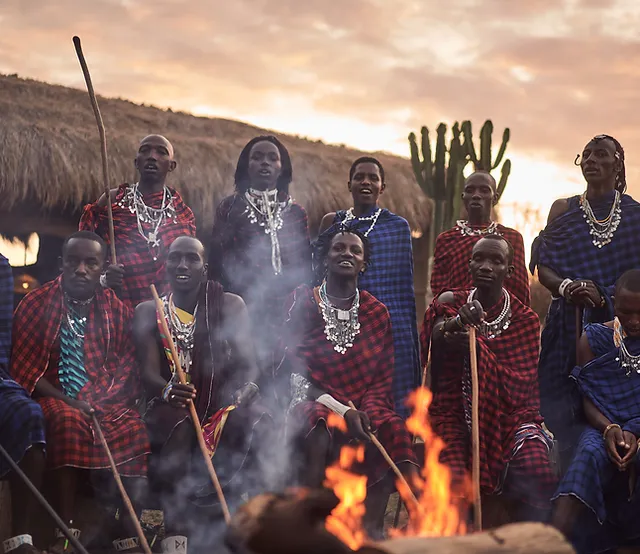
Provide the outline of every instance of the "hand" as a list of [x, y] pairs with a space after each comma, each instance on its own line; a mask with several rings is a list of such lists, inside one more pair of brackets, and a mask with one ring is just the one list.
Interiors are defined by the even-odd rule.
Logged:
[[69, 400], [67, 400], [67, 404], [76, 409], [82, 412], [82, 413], [86, 418], [90, 419], [95, 412], [95, 410], [86, 402], [73, 399], [69, 397]]
[[240, 388], [233, 396], [234, 405], [239, 406], [245, 404], [251, 404], [259, 394], [259, 388], [253, 383], [248, 383]]
[[620, 467], [620, 471], [625, 471], [629, 466], [631, 462], [634, 458], [638, 450], [638, 446], [637, 439], [634, 434], [628, 431], [623, 431], [623, 435], [625, 443], [629, 447], [624, 450], [618, 449], [620, 456], [622, 457]]
[[464, 305], [459, 309], [458, 314], [463, 324], [476, 327], [483, 322], [486, 315], [480, 302], [474, 299], [473, 301]]
[[125, 271], [123, 264], [112, 264], [108, 266], [105, 274], [107, 285], [112, 289], [118, 289], [122, 288]]
[[371, 425], [368, 415], [364, 412], [352, 409], [349, 409], [344, 416], [348, 431], [352, 438], [365, 442], [370, 442], [371, 440], [368, 433], [372, 432]]
[[172, 387], [168, 397], [168, 403], [175, 408], [186, 408], [190, 402], [192, 402], [196, 397], [196, 390], [194, 386], [190, 384], [185, 384], [176, 383]]
[[609, 429], [604, 438], [605, 440], [605, 446], [609, 457], [616, 467], [621, 470], [622, 458], [619, 452], [623, 452], [624, 456], [632, 446], [627, 441], [622, 430], [617, 426]]
[[593, 281], [588, 280], [575, 280], [566, 288], [565, 295], [571, 303], [578, 305], [595, 308], [600, 306], [602, 299], [601, 295]]

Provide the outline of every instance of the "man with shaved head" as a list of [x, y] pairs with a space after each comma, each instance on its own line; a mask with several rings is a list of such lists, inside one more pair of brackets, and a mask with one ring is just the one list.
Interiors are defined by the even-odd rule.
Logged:
[[468, 267], [468, 261], [472, 249], [479, 239], [488, 234], [497, 234], [505, 237], [514, 249], [514, 272], [505, 282], [505, 288], [512, 293], [527, 306], [530, 304], [530, 293], [529, 280], [525, 262], [523, 238], [518, 231], [504, 226], [491, 219], [492, 208], [497, 202], [497, 191], [495, 179], [487, 172], [479, 171], [473, 173], [466, 179], [462, 198], [468, 219], [458, 220], [455, 227], [440, 234], [436, 241], [431, 279], [431, 288], [435, 297], [444, 290], [451, 290], [469, 287], [472, 283]]
[[[183, 201], [179, 193], [165, 184], [167, 177], [176, 167], [173, 145], [164, 137], [159, 135], [149, 135], [141, 141], [134, 164], [140, 176], [138, 184], [124, 184], [111, 191], [110, 198], [113, 214], [117, 264], [110, 262], [101, 280], [103, 287], [112, 288], [123, 301], [131, 307], [151, 297], [149, 285], [154, 284], [161, 290], [167, 285], [163, 268], [165, 255], [170, 245], [176, 237], [184, 235], [195, 236], [195, 219], [191, 210]], [[107, 200], [104, 194], [98, 201], [85, 207], [79, 225], [79, 229], [93, 231], [109, 242], [109, 232]]]

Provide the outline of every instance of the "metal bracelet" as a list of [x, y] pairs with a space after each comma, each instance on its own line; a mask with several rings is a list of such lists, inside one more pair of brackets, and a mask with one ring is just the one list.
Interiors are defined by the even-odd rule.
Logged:
[[602, 435], [604, 440], [606, 441], [606, 436], [609, 430], [610, 430], [615, 427], [619, 428], [617, 429], [621, 429], [621, 425], [614, 423], [610, 423], [612, 424], [607, 425], [604, 430]]

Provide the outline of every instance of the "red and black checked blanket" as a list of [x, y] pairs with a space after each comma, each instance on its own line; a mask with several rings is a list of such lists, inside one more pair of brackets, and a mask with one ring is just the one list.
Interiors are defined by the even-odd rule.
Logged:
[[[460, 230], [457, 226], [440, 234], [436, 241], [431, 279], [431, 289], [435, 298], [444, 291], [467, 288], [472, 286], [469, 264], [472, 248], [482, 236], [469, 236], [461, 234]], [[524, 245], [522, 236], [518, 231], [498, 224], [496, 234], [502, 235], [512, 246], [514, 250], [514, 273], [504, 282], [504, 287], [526, 305], [530, 306], [530, 292], [529, 277], [525, 263]], [[470, 226], [476, 230], [487, 226]]]
[[[150, 285], [155, 284], [160, 294], [166, 288], [166, 280], [164, 263], [169, 246], [177, 237], [185, 235], [195, 236], [196, 228], [194, 215], [190, 208], [185, 204], [177, 191], [169, 189], [173, 195], [173, 203], [176, 213], [176, 219], [166, 219], [159, 231], [160, 247], [152, 250], [139, 232], [135, 213], [118, 205], [129, 185], [125, 183], [119, 187], [114, 201], [112, 205], [117, 262], [125, 266], [125, 275], [122, 290], [119, 295], [120, 299], [133, 309], [141, 302], [151, 299]], [[79, 229], [93, 231], [99, 235], [109, 244], [107, 207], [99, 207], [97, 202], [85, 206], [79, 223]], [[164, 193], [162, 191], [145, 196], [145, 204], [156, 209], [161, 207]], [[150, 231], [147, 224], [143, 226], [145, 233]]]
[[[146, 474], [146, 457], [150, 450], [145, 426], [134, 404], [141, 392], [133, 346], [130, 337], [131, 312], [111, 291], [98, 288], [88, 316], [84, 345], [84, 367], [90, 380], [78, 394], [78, 400], [87, 402], [96, 410], [98, 419], [115, 461], [123, 475], [137, 476]], [[40, 378], [45, 378], [58, 388], [59, 332], [64, 314], [64, 299], [61, 277], [28, 294], [17, 307], [13, 323], [13, 340], [10, 370], [13, 378], [32, 395]], [[79, 411], [60, 400], [47, 397], [37, 399], [45, 414], [47, 445], [47, 465], [51, 469], [67, 466], [91, 469], [109, 468], [109, 463], [90, 421]]]
[[[516, 453], [518, 443], [524, 438], [515, 434], [523, 424], [533, 423], [542, 441], [539, 392], [537, 376], [537, 365], [539, 350], [539, 320], [536, 314], [511, 294], [511, 325], [497, 337], [489, 340], [478, 334], [477, 347], [479, 382], [479, 407], [481, 487], [484, 493], [493, 493], [500, 488], [504, 471]], [[468, 353], [449, 351], [432, 353], [433, 372], [432, 383], [434, 395], [430, 415], [434, 429], [447, 445], [441, 458], [453, 471], [458, 478], [470, 468], [471, 462], [469, 425], [465, 415], [465, 399], [464, 395], [465, 367], [468, 373]], [[425, 315], [421, 338], [422, 351], [426, 357], [434, 324], [440, 317], [454, 317], [467, 300], [469, 290], [454, 291], [454, 303], [446, 304], [434, 300]], [[542, 473], [551, 475], [546, 448], [527, 452], [527, 463], [532, 477]], [[495, 318], [503, 308], [502, 300], [497, 305], [487, 310], [489, 320]]]
[[[304, 375], [318, 386], [345, 405], [351, 400], [358, 409], [367, 413], [380, 441], [396, 463], [407, 461], [415, 463], [416, 459], [411, 446], [411, 437], [399, 415], [394, 411], [392, 385], [394, 355], [390, 319], [387, 308], [372, 295], [365, 291], [360, 291], [359, 319], [361, 327], [352, 347], [344, 354], [337, 353], [325, 336], [324, 329], [325, 325], [312, 288], [304, 285], [296, 289], [288, 302], [288, 316], [285, 324], [283, 338], [287, 341], [285, 353], [287, 364], [291, 371]], [[290, 418], [297, 422], [304, 421], [302, 432], [305, 436], [322, 420], [326, 421], [330, 412], [326, 407], [316, 402], [307, 401], [296, 405]], [[367, 472], [370, 476], [369, 484], [374, 484], [389, 468], [378, 452], [373, 449], [367, 452]]]

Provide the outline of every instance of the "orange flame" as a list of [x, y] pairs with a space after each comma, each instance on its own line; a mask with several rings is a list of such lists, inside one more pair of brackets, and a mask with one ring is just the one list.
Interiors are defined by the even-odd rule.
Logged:
[[444, 447], [444, 442], [433, 431], [429, 423], [428, 411], [433, 395], [429, 389], [422, 387], [410, 394], [408, 402], [413, 408], [412, 416], [406, 422], [408, 430], [414, 435], [423, 439], [425, 452], [425, 463], [419, 475], [415, 477], [414, 486], [420, 491], [418, 507], [409, 498], [409, 491], [400, 485], [399, 491], [408, 508], [409, 514], [409, 523], [405, 530], [392, 530], [392, 536], [449, 536], [466, 533], [466, 525], [460, 514], [465, 507], [464, 494], [454, 500], [451, 487], [452, 482], [450, 469], [439, 461], [440, 454]]

